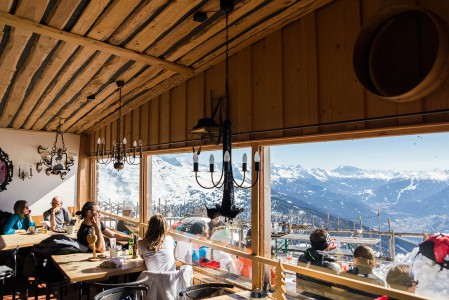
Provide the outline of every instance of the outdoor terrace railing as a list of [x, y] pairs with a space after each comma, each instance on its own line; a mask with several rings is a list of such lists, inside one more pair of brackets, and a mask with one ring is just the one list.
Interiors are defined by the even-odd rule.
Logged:
[[[174, 232], [170, 232], [170, 235], [177, 241], [191, 242], [230, 254], [249, 259], [254, 262], [276, 267], [276, 290], [273, 296], [276, 299], [286, 299], [285, 295], [286, 289], [284, 278], [285, 278], [284, 270], [291, 272], [300, 274], [329, 282], [336, 285], [342, 285], [356, 290], [379, 295], [386, 295], [393, 298], [399, 299], [422, 300], [427, 298], [410, 293], [384, 287], [344, 277], [302, 267], [290, 264], [284, 264], [281, 260], [277, 261], [272, 259], [251, 254], [244, 251], [236, 246], [224, 245], [220, 242], [201, 240], [188, 235]], [[103, 213], [104, 215], [131, 223], [140, 228], [140, 234], [143, 236], [148, 224], [141, 223], [133, 219], [108, 213]]]

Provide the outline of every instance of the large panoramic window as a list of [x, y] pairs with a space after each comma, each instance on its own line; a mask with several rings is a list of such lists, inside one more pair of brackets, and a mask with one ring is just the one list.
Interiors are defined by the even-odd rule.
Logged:
[[[310, 234], [318, 228], [325, 229], [333, 239], [327, 253], [344, 272], [361, 266], [353, 260], [356, 247], [364, 245], [372, 249], [377, 264], [370, 267], [372, 276], [384, 283], [389, 271], [396, 280], [402, 271], [415, 278], [408, 278], [408, 288], [416, 288], [416, 293], [434, 299], [448, 299], [449, 291], [434, 288], [449, 281], [449, 270], [444, 268], [440, 271], [440, 266], [433, 260], [418, 254], [419, 250], [418, 244], [429, 234], [449, 232], [449, 224], [446, 210], [449, 204], [449, 133], [391, 137], [275, 146], [271, 147], [271, 201], [273, 244], [277, 255], [286, 262], [296, 264], [298, 260], [305, 264], [319, 257], [306, 257], [317, 247], [309, 241]], [[287, 277], [287, 282], [295, 282], [299, 292], [311, 292], [307, 280], [298, 279], [292, 274]], [[407, 272], [396, 269], [398, 264], [404, 264]], [[391, 286], [400, 289], [404, 288], [394, 282]], [[319, 288], [314, 291], [324, 290]]]
[[[251, 189], [234, 188], [235, 207], [243, 210], [231, 221], [218, 214], [211, 220], [207, 214], [207, 209], [215, 209], [217, 204], [221, 205], [223, 197], [223, 187], [207, 189], [203, 187], [212, 187], [209, 159], [212, 153], [214, 157], [214, 166], [213, 181], [217, 184], [221, 178], [222, 162], [222, 151], [203, 151], [199, 157], [199, 165], [198, 180], [202, 187], [197, 182], [193, 170], [192, 154], [153, 155], [149, 161], [151, 168], [151, 206], [154, 213], [162, 213], [167, 219], [174, 231], [197, 238], [210, 240], [228, 246], [249, 250], [251, 241], [251, 231], [249, 230], [251, 222]], [[251, 261], [218, 251], [192, 244], [193, 249], [186, 247], [176, 247], [177, 251], [187, 251], [192, 255], [187, 259], [200, 266], [218, 268], [218, 272], [225, 274], [230, 272], [236, 276], [241, 276], [242, 282], [251, 287]], [[244, 152], [251, 158], [251, 149], [239, 149], [232, 152], [232, 164], [233, 176], [238, 183], [242, 181], [242, 156]], [[251, 167], [248, 158], [249, 172], [249, 179], [246, 186], [250, 186]], [[177, 258], [186, 259], [185, 253], [176, 253]]]
[[[139, 220], [140, 211], [139, 210], [139, 191], [140, 165], [131, 165], [125, 164], [125, 168], [119, 171], [114, 169], [112, 163], [105, 165], [96, 163], [96, 199], [103, 211], [130, 218], [137, 220]], [[110, 225], [120, 231], [129, 233], [138, 229], [132, 228], [131, 224], [121, 221], [115, 221], [104, 216], [104, 221], [109, 221]]]

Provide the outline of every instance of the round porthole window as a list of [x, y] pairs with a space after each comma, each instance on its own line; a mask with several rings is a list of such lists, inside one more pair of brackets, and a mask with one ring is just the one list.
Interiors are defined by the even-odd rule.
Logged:
[[364, 87], [373, 93], [385, 99], [398, 102], [412, 101], [423, 97], [437, 89], [447, 76], [449, 69], [449, 51], [448, 36], [446, 26], [439, 18], [429, 11], [420, 8], [405, 6], [399, 6], [386, 9], [373, 16], [362, 29], [355, 44], [353, 60], [356, 76]]

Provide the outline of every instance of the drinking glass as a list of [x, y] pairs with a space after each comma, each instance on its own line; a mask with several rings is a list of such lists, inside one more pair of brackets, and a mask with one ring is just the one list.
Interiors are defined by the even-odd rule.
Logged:
[[293, 253], [291, 252], [287, 252], [287, 254], [286, 258], [288, 263], [291, 263], [293, 259]]

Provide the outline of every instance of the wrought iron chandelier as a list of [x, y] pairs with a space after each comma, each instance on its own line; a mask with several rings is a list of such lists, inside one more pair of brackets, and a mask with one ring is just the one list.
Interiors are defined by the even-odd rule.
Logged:
[[[41, 173], [42, 169], [42, 164], [46, 166], [45, 172], [49, 177], [51, 174], [56, 175], [60, 175], [61, 179], [65, 179], [67, 174], [70, 170], [70, 167], [74, 165], [76, 157], [74, 153], [68, 153], [67, 149], [65, 146], [63, 133], [61, 130], [62, 123], [60, 123], [56, 132], [55, 142], [54, 143], [51, 151], [46, 150], [49, 148], [39, 145], [38, 148], [38, 152], [41, 156], [41, 161], [37, 163], [36, 170]], [[59, 136], [61, 137], [61, 146], [57, 146], [58, 142]], [[31, 169], [30, 172], [31, 175]]]
[[[237, 182], [233, 176], [232, 165], [232, 125], [230, 119], [229, 80], [229, 36], [228, 32], [229, 22], [228, 14], [234, 10], [234, 0], [220, 0], [220, 9], [226, 14], [226, 40], [225, 61], [226, 65], [225, 88], [225, 95], [224, 99], [225, 105], [225, 119], [222, 123], [222, 109], [223, 99], [219, 99], [216, 105], [211, 105], [212, 110], [210, 118], [201, 118], [191, 132], [192, 136], [200, 134], [201, 144], [198, 150], [193, 146], [193, 169], [198, 185], [205, 189], [223, 188], [223, 197], [221, 205], [217, 204], [211, 208], [206, 207], [208, 217], [213, 218], [218, 214], [230, 219], [234, 218], [244, 209], [236, 207], [234, 195], [234, 187], [248, 189], [254, 186], [259, 181], [260, 167], [260, 156], [258, 150], [255, 154], [254, 159], [254, 170], [257, 175], [256, 179], [252, 184], [246, 183], [247, 163], [247, 155], [243, 154], [242, 165], [243, 178], [241, 182]], [[220, 177], [218, 181], [214, 180], [215, 165], [214, 156], [210, 154], [209, 163], [209, 170], [211, 177], [211, 186], [204, 185], [198, 180], [199, 165], [198, 161], [202, 146], [204, 142], [208, 138], [217, 138], [217, 146], [223, 137], [223, 163]], [[219, 124], [215, 120], [215, 116], [219, 113]]]
[[140, 139], [137, 144], [135, 140], [132, 147], [127, 147], [127, 141], [126, 137], [121, 138], [122, 100], [122, 88], [124, 85], [124, 81], [118, 81], [116, 82], [119, 92], [119, 116], [117, 130], [117, 138], [113, 141], [112, 146], [112, 150], [105, 150], [105, 146], [106, 142], [104, 137], [98, 138], [97, 142], [96, 161], [100, 164], [108, 164], [113, 162], [113, 168], [119, 171], [123, 169], [125, 164], [126, 163], [130, 165], [138, 165], [143, 156], [142, 151], [142, 142]]

